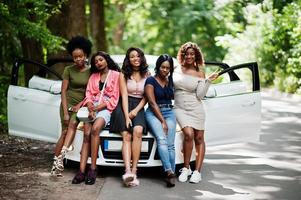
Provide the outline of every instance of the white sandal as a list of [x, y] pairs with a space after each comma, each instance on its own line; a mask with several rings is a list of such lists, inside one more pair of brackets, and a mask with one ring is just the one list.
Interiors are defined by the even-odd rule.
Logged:
[[135, 175], [130, 172], [126, 172], [122, 177], [124, 184], [127, 185], [135, 179], [136, 175]]
[[139, 186], [140, 182], [137, 178], [136, 176], [133, 181], [129, 182], [127, 186], [130, 187], [134, 187]]
[[60, 173], [64, 171], [64, 159], [67, 153], [71, 151], [73, 151], [74, 148], [73, 145], [70, 145], [68, 149], [66, 146], [63, 146], [61, 152], [59, 156], [57, 156], [56, 168], [60, 171]]

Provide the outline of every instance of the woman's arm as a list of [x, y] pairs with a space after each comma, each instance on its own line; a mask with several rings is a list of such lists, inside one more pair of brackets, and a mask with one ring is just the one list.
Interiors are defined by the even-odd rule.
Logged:
[[160, 121], [162, 124], [163, 128], [165, 132], [166, 134], [168, 130], [168, 128], [166, 122], [160, 110], [158, 105], [157, 105], [154, 93], [154, 89], [153, 85], [149, 84], [148, 83], [145, 87], [145, 92], [148, 102], [151, 107], [152, 111], [155, 115]]
[[154, 88], [151, 84], [147, 84], [145, 87], [145, 91], [146, 97], [151, 108], [154, 113], [158, 119], [162, 122], [163, 122], [164, 118], [165, 117], [163, 117], [158, 105], [157, 106], [156, 99], [154, 93]]
[[128, 96], [126, 80], [123, 73], [120, 73], [119, 80], [120, 88], [120, 92], [122, 99], [122, 107], [126, 122], [126, 126], [128, 129], [131, 124], [131, 121], [129, 117], [128, 106]]
[[[147, 103], [147, 100], [144, 96], [139, 103], [134, 109], [130, 111], [129, 116], [131, 119], [132, 119], [137, 116], [138, 112], [142, 109], [143, 109], [146, 103]], [[151, 76], [151, 73], [148, 71], [146, 74], [146, 78]]]
[[76, 105], [72, 107], [72, 112], [78, 112], [78, 111], [83, 104], [84, 100], [83, 100], [77, 104]]
[[209, 75], [207, 79], [211, 82], [212, 81], [213, 81], [218, 78], [219, 74], [219, 70], [216, 70], [216, 71]]
[[86, 89], [85, 95], [85, 99], [84, 99], [82, 104], [83, 106], [87, 106], [89, 113], [89, 117], [90, 119], [94, 119], [95, 117], [96, 106], [94, 106], [94, 98], [95, 90], [93, 86], [94, 82], [97, 82], [97, 75], [96, 77], [93, 73], [89, 78]]
[[147, 102], [146, 98], [144, 96], [140, 101], [138, 105], [132, 110], [130, 111], [129, 116], [131, 119], [132, 119], [137, 116], [138, 112], [142, 109], [143, 109], [145, 105]]
[[68, 123], [69, 119], [68, 107], [67, 96], [67, 90], [69, 85], [69, 81], [66, 79], [65, 78], [62, 82], [61, 91], [61, 101], [63, 110], [64, 120], [63, 118], [64, 122], [64, 123]]

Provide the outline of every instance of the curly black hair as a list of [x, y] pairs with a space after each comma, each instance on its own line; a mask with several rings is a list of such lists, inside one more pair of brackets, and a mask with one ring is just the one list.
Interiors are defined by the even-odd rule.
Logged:
[[111, 59], [110, 55], [105, 52], [101, 51], [96, 52], [98, 53], [93, 54], [92, 58], [91, 59], [91, 66], [90, 71], [91, 73], [95, 73], [99, 72], [99, 71], [95, 65], [95, 57], [98, 56], [102, 56], [106, 61], [109, 69], [114, 70], [120, 72], [120, 68], [118, 64], [116, 64], [112, 58]]
[[148, 70], [148, 65], [146, 61], [146, 59], [144, 53], [140, 48], [134, 47], [130, 47], [127, 51], [123, 62], [122, 69], [121, 69], [123, 74], [126, 79], [126, 80], [130, 79], [130, 78], [133, 73], [133, 69], [131, 63], [130, 65], [130, 60], [129, 56], [132, 51], [137, 51], [140, 57], [140, 60], [141, 62], [139, 70], [142, 77], [143, 75], [143, 77], [147, 74]]
[[87, 57], [90, 55], [91, 51], [92, 45], [91, 41], [82, 36], [74, 36], [76, 37], [72, 37], [70, 41], [68, 43], [66, 47], [67, 50], [70, 55], [72, 55], [72, 52], [76, 49], [82, 49], [83, 51], [87, 56]]

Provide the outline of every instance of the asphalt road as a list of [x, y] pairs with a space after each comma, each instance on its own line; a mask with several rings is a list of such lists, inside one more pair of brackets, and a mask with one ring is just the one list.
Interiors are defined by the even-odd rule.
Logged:
[[212, 147], [208, 147], [206, 156], [202, 171], [202, 181], [198, 184], [183, 183], [177, 182], [176, 187], [170, 189], [166, 188], [160, 177], [161, 173], [160, 169], [147, 169], [140, 171], [140, 186], [135, 188], [126, 188], [122, 186], [121, 179], [122, 169], [111, 170], [104, 168], [100, 169], [100, 174], [104, 174], [102, 187], [98, 194], [98, 199], [106, 200], [123, 199], [125, 200], [148, 199], [164, 200], [169, 199], [206, 199], [223, 200], [227, 199], [231, 200], [240, 199], [248, 200], [255, 199], [278, 199], [297, 200], [301, 199], [301, 109], [301, 101], [288, 98], [273, 97], [264, 91], [262, 94], [262, 123], [260, 136], [260, 140], [252, 143], [247, 143]]

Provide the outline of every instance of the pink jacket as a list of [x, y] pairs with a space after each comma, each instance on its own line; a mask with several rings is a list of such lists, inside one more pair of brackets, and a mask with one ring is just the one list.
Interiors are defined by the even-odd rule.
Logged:
[[[117, 105], [119, 98], [120, 93], [119, 86], [119, 72], [112, 70], [110, 70], [110, 72], [106, 85], [104, 89], [104, 93], [100, 102], [105, 102], [107, 107], [108, 111], [111, 112], [114, 110]], [[98, 73], [92, 73], [90, 77], [87, 86], [86, 91], [86, 95], [83, 104], [84, 107], [88, 102], [98, 102], [100, 97], [99, 83], [100, 79], [100, 74]]]

